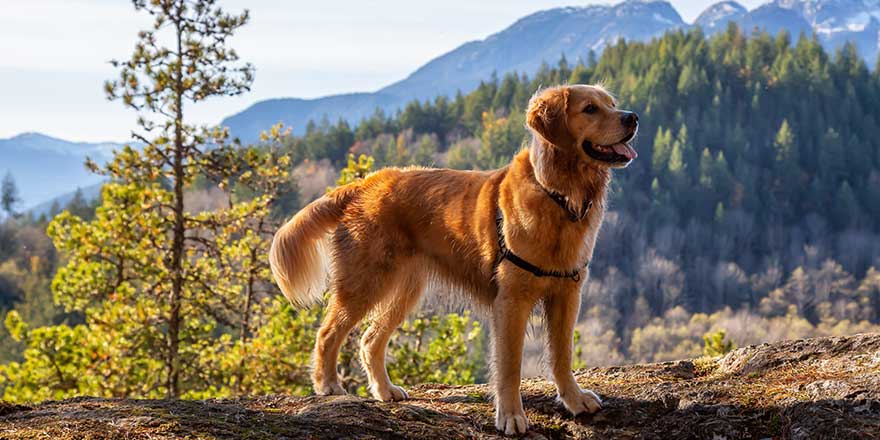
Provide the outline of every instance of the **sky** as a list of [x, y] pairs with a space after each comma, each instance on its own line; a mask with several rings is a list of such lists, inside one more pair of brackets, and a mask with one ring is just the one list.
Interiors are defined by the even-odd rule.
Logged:
[[[214, 124], [262, 99], [282, 97], [311, 98], [346, 92], [373, 91], [403, 78], [428, 61], [468, 41], [482, 39], [505, 28], [523, 16], [543, 9], [610, 2], [575, 0], [453, 0], [431, 1], [393, 0], [376, 1], [366, 0], [219, 0], [229, 13], [249, 8], [252, 20], [229, 41], [242, 57], [256, 66], [256, 76], [251, 92], [240, 97], [211, 99], [191, 109], [192, 122]], [[145, 13], [137, 13], [127, 0], [0, 0], [0, 113], [0, 138], [7, 138], [23, 132], [39, 132], [68, 140], [95, 142], [129, 140], [137, 114], [118, 103], [105, 100], [102, 84], [117, 73], [107, 62], [112, 59], [126, 59], [134, 45], [137, 30], [147, 28], [150, 22]], [[714, 0], [671, 0], [686, 22], [690, 22]], [[762, 0], [742, 1], [748, 9], [757, 6]]]

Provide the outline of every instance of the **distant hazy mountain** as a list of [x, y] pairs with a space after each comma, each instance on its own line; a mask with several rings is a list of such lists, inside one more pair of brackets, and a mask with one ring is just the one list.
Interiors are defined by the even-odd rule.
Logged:
[[258, 102], [239, 113], [224, 119], [220, 124], [230, 128], [231, 133], [246, 142], [255, 141], [261, 132], [267, 130], [276, 123], [283, 122], [292, 128], [295, 134], [302, 134], [305, 130], [305, 125], [310, 121], [318, 121], [325, 115], [335, 122], [341, 117], [353, 123], [358, 121], [371, 114], [378, 108], [393, 110], [409, 100], [377, 92], [375, 93], [359, 93], [335, 95], [314, 99], [284, 98], [271, 99]]
[[803, 33], [808, 35], [812, 33], [812, 29], [809, 23], [799, 14], [795, 11], [771, 3], [759, 7], [751, 11], [739, 20], [739, 26], [748, 33], [757, 28], [768, 32], [771, 34], [776, 34], [784, 30], [788, 32], [795, 39]]
[[586, 57], [591, 49], [600, 52], [605, 45], [621, 38], [643, 41], [659, 35], [669, 29], [686, 25], [672, 6], [667, 1], [629, 0], [613, 6], [603, 5], [559, 8], [534, 13], [519, 20], [509, 27], [480, 41], [468, 42], [424, 65], [409, 76], [374, 93], [347, 94], [308, 100], [287, 98], [260, 102], [243, 111], [224, 120], [222, 124], [230, 127], [232, 133], [246, 140], [253, 140], [263, 130], [280, 121], [292, 126], [295, 133], [301, 133], [309, 120], [318, 120], [326, 116], [332, 121], [342, 118], [354, 123], [373, 112], [378, 107], [393, 111], [412, 99], [434, 98], [439, 95], [453, 95], [457, 90], [470, 91], [494, 72], [500, 76], [508, 72], [533, 73], [543, 62], [556, 63], [563, 54], [571, 61]]
[[71, 193], [77, 189], [92, 186], [102, 181], [102, 177], [91, 173], [83, 165], [87, 156], [102, 164], [112, 156], [112, 150], [121, 146], [111, 143], [79, 143], [66, 141], [36, 133], [25, 133], [8, 139], [0, 139], [0, 178], [10, 171], [16, 182], [23, 202], [19, 206], [19, 210], [24, 210], [64, 194]]
[[793, 11], [801, 15], [809, 24], [826, 46], [831, 49], [841, 46], [845, 41], [851, 41], [857, 44], [860, 53], [867, 61], [870, 67], [874, 68], [878, 54], [878, 39], [880, 39], [880, 0], [776, 0], [775, 4]]
[[[494, 72], [500, 76], [513, 71], [530, 74], [537, 70], [542, 62], [556, 63], [563, 54], [572, 62], [587, 55], [591, 49], [598, 52], [619, 38], [644, 41], [674, 28], [689, 27], [667, 1], [629, 0], [612, 6], [605, 5], [557, 8], [531, 14], [484, 40], [469, 42], [429, 62], [404, 79], [375, 92], [338, 95], [315, 99], [278, 98], [259, 102], [221, 122], [245, 141], [254, 140], [261, 131], [278, 122], [284, 122], [293, 127], [295, 133], [302, 133], [308, 121], [327, 117], [333, 121], [343, 118], [354, 124], [378, 108], [393, 112], [412, 99], [427, 99], [462, 91], [470, 91]], [[833, 50], [847, 41], [856, 42], [860, 53], [872, 68], [876, 65], [880, 32], [880, 0], [775, 0], [750, 11], [734, 1], [727, 0], [710, 6], [694, 21], [708, 33], [723, 31], [729, 22], [735, 22], [748, 33], [757, 27], [775, 33], [785, 29], [795, 38], [801, 33], [816, 34], [826, 48]], [[73, 143], [38, 134], [29, 133], [0, 141], [0, 174], [10, 170], [18, 183], [25, 202], [22, 207], [30, 207], [100, 182], [100, 177], [88, 173], [82, 165], [86, 155], [101, 161], [110, 158], [110, 150], [119, 145]]]
[[[439, 95], [451, 95], [458, 90], [469, 92], [494, 72], [500, 76], [508, 72], [533, 73], [543, 61], [554, 63], [564, 54], [571, 62], [584, 57], [592, 50], [599, 52], [608, 44], [620, 38], [642, 42], [671, 29], [688, 26], [668, 2], [660, 0], [628, 0], [613, 6], [603, 5], [557, 8], [531, 14], [519, 20], [509, 27], [480, 41], [469, 42], [429, 62], [404, 79], [375, 92], [338, 95], [308, 100], [291, 98], [274, 99], [260, 102], [222, 121], [236, 135], [247, 141], [254, 140], [259, 132], [280, 121], [292, 126], [295, 133], [302, 133], [308, 121], [326, 117], [333, 121], [342, 118], [354, 124], [378, 108], [393, 112], [410, 100], [433, 98]], [[735, 22], [748, 33], [757, 28], [774, 34], [786, 29], [795, 39], [800, 34], [816, 33], [826, 48], [832, 51], [848, 40], [858, 44], [860, 54], [872, 68], [876, 63], [880, 33], [880, 0], [775, 0], [750, 11], [734, 1], [727, 0], [710, 6], [694, 21], [709, 34], [725, 30], [729, 22]]]
[[739, 22], [749, 12], [745, 7], [734, 1], [723, 1], [710, 6], [697, 17], [694, 24], [699, 26], [706, 32], [711, 34], [726, 29], [730, 22]]
[[809, 35], [815, 33], [825, 48], [832, 52], [848, 41], [855, 43], [861, 56], [865, 59], [869, 67], [874, 68], [877, 60], [880, 37], [880, 0], [776, 0], [749, 11], [734, 1], [725, 1], [712, 5], [698, 17], [694, 24], [700, 26], [709, 34], [723, 31], [729, 22], [735, 22], [748, 33], [757, 27], [773, 34], [785, 29], [795, 39], [802, 33]]
[[487, 80], [495, 71], [499, 76], [513, 71], [531, 74], [539, 68], [542, 62], [556, 63], [563, 54], [571, 61], [586, 57], [591, 49], [600, 52], [606, 44], [615, 42], [619, 38], [641, 41], [660, 35], [668, 29], [686, 25], [676, 11], [667, 1], [630, 0], [613, 6], [602, 5], [558, 8], [534, 13], [519, 20], [509, 27], [481, 41], [469, 42], [431, 61], [403, 80], [384, 88], [379, 92], [405, 98], [429, 98], [441, 94], [450, 95], [460, 89], [464, 91], [472, 89], [482, 80]]
[[73, 200], [78, 190], [86, 201], [91, 201], [96, 199], [100, 196], [103, 185], [102, 181], [91, 185], [75, 189], [52, 198], [29, 208], [26, 211], [36, 217], [43, 215], [50, 215], [55, 208], [62, 209], [68, 206]]
[[764, 4], [750, 11], [735, 1], [724, 1], [710, 6], [695, 19], [694, 25], [699, 26], [708, 34], [712, 34], [724, 31], [731, 22], [735, 23], [747, 33], [751, 33], [754, 29], [760, 29], [775, 34], [783, 30], [787, 31], [795, 38], [802, 33], [811, 34], [812, 30], [809, 22], [798, 12], [775, 3]]

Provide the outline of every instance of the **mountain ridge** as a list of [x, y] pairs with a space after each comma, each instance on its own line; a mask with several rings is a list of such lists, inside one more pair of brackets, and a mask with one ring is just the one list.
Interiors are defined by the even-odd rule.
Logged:
[[[377, 108], [392, 113], [413, 99], [429, 99], [441, 95], [450, 96], [458, 91], [467, 93], [494, 73], [500, 76], [511, 72], [531, 74], [544, 62], [554, 63], [563, 55], [572, 60], [586, 57], [591, 49], [597, 52], [620, 37], [635, 41], [646, 41], [667, 31], [699, 25], [710, 34], [724, 30], [729, 21], [737, 22], [747, 34], [757, 27], [774, 34], [784, 30], [794, 36], [816, 32], [827, 49], [833, 49], [846, 41], [855, 41], [862, 56], [871, 67], [876, 62], [880, 35], [880, 0], [774, 0], [749, 10], [734, 1], [726, 0], [708, 6], [692, 24], [686, 23], [671, 4], [664, 0], [627, 0], [613, 5], [569, 6], [538, 11], [521, 18], [509, 26], [481, 40], [469, 41], [431, 60], [406, 77], [374, 92], [355, 93], [310, 99], [280, 98], [259, 102], [223, 120], [220, 124], [229, 126], [232, 133], [245, 141], [255, 140], [260, 131], [280, 121], [290, 125], [296, 134], [303, 134], [307, 121], [317, 121], [325, 117], [334, 122], [341, 118], [354, 125]], [[833, 26], [844, 22], [848, 27]]]
[[52, 199], [73, 192], [78, 188], [91, 187], [103, 181], [104, 177], [92, 173], [85, 168], [84, 163], [87, 157], [101, 164], [111, 159], [113, 150], [123, 145], [111, 142], [72, 142], [40, 133], [26, 132], [6, 139], [0, 139], [0, 153], [4, 159], [0, 166], [0, 175], [11, 174], [19, 191], [21, 202], [17, 209], [26, 211], [42, 205], [51, 205]]
[[[670, 30], [700, 25], [707, 34], [724, 31], [728, 22], [736, 22], [747, 33], [756, 27], [775, 32], [785, 29], [794, 36], [802, 32], [815, 32], [827, 49], [839, 46], [846, 41], [854, 41], [860, 54], [872, 68], [876, 61], [880, 36], [880, 0], [774, 0], [749, 10], [732, 0], [726, 0], [708, 6], [691, 25], [686, 23], [671, 4], [664, 0], [628, 0], [614, 5], [573, 6], [541, 10], [518, 19], [509, 26], [482, 39], [466, 42], [421, 66], [406, 77], [374, 92], [347, 93], [311, 99], [291, 98], [274, 98], [257, 102], [223, 119], [220, 124], [230, 127], [231, 132], [245, 142], [256, 141], [260, 133], [280, 121], [291, 127], [296, 135], [304, 133], [308, 122], [328, 118], [332, 123], [341, 118], [353, 125], [381, 108], [387, 114], [393, 113], [414, 99], [424, 100], [443, 95], [450, 96], [458, 91], [466, 93], [495, 74], [499, 77], [510, 72], [533, 74], [543, 62], [554, 63], [564, 54], [570, 61], [588, 56], [591, 49], [597, 52], [620, 37], [636, 41], [648, 40]], [[11, 170], [20, 184], [26, 207], [49, 201], [52, 197], [95, 184], [99, 181], [76, 170], [88, 154], [107, 160], [113, 148], [122, 144], [110, 142], [85, 143], [68, 141], [36, 133], [23, 133], [0, 142], [1, 151], [17, 151], [20, 156], [30, 149], [29, 165], [7, 152], [1, 173]], [[49, 172], [67, 177], [47, 180], [29, 175], [28, 169], [45, 174], [47, 169], [40, 167], [41, 154], [48, 154], [48, 162], [57, 164], [64, 157], [80, 162], [65, 169], [48, 167]], [[51, 189], [34, 191], [30, 184], [38, 186], [54, 185]]]
[[[372, 113], [377, 107], [391, 113], [413, 99], [427, 99], [442, 95], [450, 96], [457, 91], [468, 92], [495, 73], [500, 76], [509, 72], [532, 73], [544, 62], [555, 63], [563, 55], [572, 60], [587, 56], [581, 49], [585, 47], [600, 47], [621, 37], [643, 41], [662, 34], [672, 26], [686, 25], [672, 5], [664, 0], [629, 0], [613, 5], [572, 6], [538, 11], [521, 18], [506, 28], [483, 39], [466, 42], [448, 52], [433, 59], [404, 78], [372, 93], [360, 93], [337, 95], [311, 99], [285, 98], [273, 99], [271, 104], [279, 113], [266, 117], [267, 101], [261, 101], [223, 120], [221, 124], [230, 127], [231, 132], [245, 141], [255, 140], [259, 132], [254, 127], [265, 128], [282, 121], [293, 127], [294, 133], [301, 134], [309, 120], [316, 121], [325, 117], [334, 122], [341, 117], [353, 124]], [[572, 29], [602, 29], [594, 32], [577, 32]], [[632, 21], [626, 22], [620, 17], [633, 17]]]

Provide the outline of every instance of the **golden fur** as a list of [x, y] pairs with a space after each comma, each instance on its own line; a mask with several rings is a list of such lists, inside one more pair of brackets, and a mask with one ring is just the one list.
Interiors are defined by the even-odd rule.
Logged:
[[[330, 269], [330, 299], [314, 352], [313, 386], [318, 394], [344, 394], [336, 369], [339, 349], [352, 328], [370, 312], [373, 321], [361, 340], [361, 356], [373, 396], [384, 401], [406, 399], [406, 392], [391, 383], [384, 365], [387, 341], [420, 297], [426, 283], [434, 279], [459, 288], [490, 311], [493, 337], [496, 426], [507, 434], [522, 433], [528, 428], [519, 391], [523, 339], [529, 315], [539, 302], [543, 302], [552, 370], [560, 399], [572, 413], [597, 411], [602, 404], [594, 393], [580, 389], [571, 372], [572, 333], [580, 304], [580, 283], [569, 279], [535, 276], [504, 260], [496, 267], [498, 248], [494, 218], [498, 206], [504, 214], [504, 238], [512, 251], [540, 268], [565, 271], [580, 267], [590, 260], [605, 208], [605, 198], [612, 167], [619, 166], [589, 157], [581, 146], [585, 140], [602, 145], [616, 142], [636, 129], [624, 125], [613, 98], [599, 86], [550, 87], [533, 96], [527, 111], [527, 123], [533, 134], [531, 143], [503, 169], [485, 172], [438, 169], [384, 169], [354, 183], [336, 189], [305, 207], [276, 233], [270, 256], [272, 271], [282, 291], [291, 302], [303, 304], [323, 293], [324, 271]], [[575, 210], [592, 200], [593, 206], [584, 220], [573, 223], [540, 186], [564, 195]], [[596, 107], [591, 114], [584, 113], [590, 104]]]

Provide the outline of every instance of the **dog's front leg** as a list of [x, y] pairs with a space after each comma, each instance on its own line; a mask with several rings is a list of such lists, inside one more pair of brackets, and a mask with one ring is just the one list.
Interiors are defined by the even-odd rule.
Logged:
[[574, 288], [567, 291], [556, 293], [545, 298], [544, 310], [545, 314], [545, 323], [549, 340], [548, 345], [552, 371], [559, 398], [570, 412], [575, 415], [583, 412], [592, 413], [598, 411], [601, 407], [601, 401], [597, 395], [589, 390], [582, 390], [577, 383], [572, 372], [572, 353], [573, 331], [579, 311], [580, 303], [580, 294], [578, 289]]
[[508, 435], [525, 433], [528, 427], [528, 421], [524, 413], [520, 391], [520, 382], [522, 354], [526, 325], [534, 303], [520, 295], [502, 288], [493, 305], [493, 317], [492, 321], [494, 340], [494, 371], [496, 418], [496, 428]]

